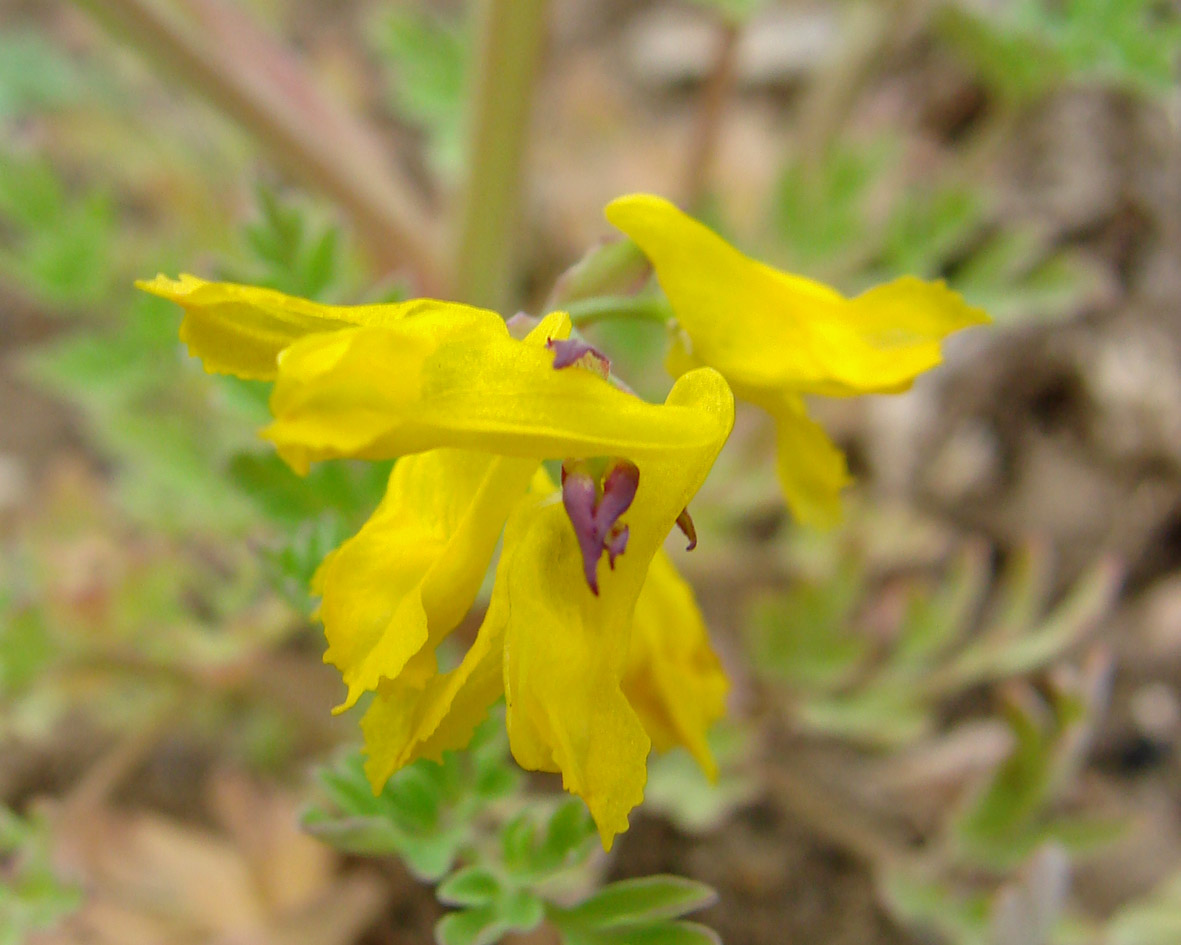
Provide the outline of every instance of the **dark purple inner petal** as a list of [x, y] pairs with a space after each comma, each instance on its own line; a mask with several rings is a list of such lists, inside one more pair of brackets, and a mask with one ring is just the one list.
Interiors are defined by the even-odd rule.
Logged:
[[605, 378], [610, 374], [610, 361], [604, 354], [583, 340], [575, 338], [558, 340], [552, 339], [547, 340], [546, 347], [554, 352], [553, 368], [560, 369], [575, 366], [580, 366], [594, 371]]
[[606, 538], [609, 531], [632, 504], [638, 487], [639, 469], [635, 464], [625, 460], [619, 460], [610, 469], [604, 478], [603, 493], [596, 510], [596, 517], [602, 529], [602, 538]]
[[588, 585], [594, 594], [598, 596], [597, 563], [602, 551], [603, 537], [599, 530], [596, 516], [597, 490], [594, 480], [587, 474], [580, 472], [568, 472], [563, 476], [562, 499], [564, 508], [573, 526], [582, 558], [584, 574]]
[[573, 461], [564, 462], [562, 469], [562, 503], [574, 529], [579, 546], [585, 578], [592, 593], [598, 596], [597, 565], [603, 553], [607, 553], [609, 565], [614, 570], [615, 559], [625, 551], [630, 530], [618, 521], [633, 502], [638, 488], [639, 470], [635, 464], [625, 460], [615, 460], [604, 477], [601, 491], [584, 463]]

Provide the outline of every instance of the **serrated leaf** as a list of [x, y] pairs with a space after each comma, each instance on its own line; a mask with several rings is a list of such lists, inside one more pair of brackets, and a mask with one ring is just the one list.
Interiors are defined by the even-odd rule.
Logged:
[[436, 882], [451, 870], [457, 858], [467, 842], [468, 831], [459, 825], [425, 837], [415, 837], [398, 851], [412, 874], [424, 882]]
[[887, 138], [869, 142], [837, 146], [829, 151], [819, 166], [803, 161], [794, 161], [785, 168], [777, 184], [772, 209], [777, 232], [786, 247], [792, 266], [809, 272], [820, 265], [839, 267], [843, 258], [861, 253], [865, 245], [872, 185], [895, 160], [897, 145]]
[[453, 176], [462, 164], [462, 141], [468, 68], [472, 47], [466, 24], [450, 22], [422, 11], [405, 8], [392, 10], [374, 33], [376, 45], [390, 65], [389, 96], [396, 113], [421, 126], [428, 135], [431, 160], [444, 175]]
[[599, 890], [564, 914], [565, 921], [585, 928], [606, 929], [621, 925], [675, 918], [710, 905], [717, 899], [713, 888], [694, 880], [670, 875], [658, 875], [614, 882]]

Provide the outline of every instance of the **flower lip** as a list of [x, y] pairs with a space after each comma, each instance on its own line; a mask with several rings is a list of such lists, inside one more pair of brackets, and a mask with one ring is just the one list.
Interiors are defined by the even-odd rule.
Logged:
[[621, 459], [614, 461], [603, 477], [601, 485], [591, 473], [586, 463], [567, 461], [562, 467], [562, 502], [577, 538], [582, 559], [584, 576], [590, 591], [598, 597], [599, 591], [597, 564], [605, 551], [609, 565], [614, 570], [615, 559], [625, 551], [630, 531], [619, 520], [633, 502], [639, 484], [639, 469], [634, 463]]

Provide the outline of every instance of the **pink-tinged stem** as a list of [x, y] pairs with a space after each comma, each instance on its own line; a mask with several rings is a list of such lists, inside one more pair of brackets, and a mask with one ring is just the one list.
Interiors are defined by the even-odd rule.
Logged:
[[319, 90], [297, 59], [253, 23], [240, 8], [214, 0], [180, 0], [186, 16], [182, 19], [153, 0], [74, 0], [154, 62], [196, 90], [255, 137], [287, 172], [333, 199], [353, 221], [370, 253], [382, 269], [408, 271], [422, 294], [446, 295], [434, 223], [412, 186], [398, 176], [391, 160], [373, 134]]

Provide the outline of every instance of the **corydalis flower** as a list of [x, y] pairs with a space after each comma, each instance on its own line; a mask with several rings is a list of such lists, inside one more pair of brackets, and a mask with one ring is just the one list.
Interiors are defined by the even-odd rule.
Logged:
[[906, 391], [916, 376], [941, 362], [940, 340], [954, 331], [987, 322], [989, 317], [943, 285], [905, 276], [849, 299], [820, 283], [774, 269], [748, 257], [664, 199], [646, 194], [615, 199], [605, 210], [608, 220], [632, 239], [648, 257], [676, 315], [679, 330], [667, 363], [674, 377], [707, 364], [721, 372], [738, 396], [766, 409], [776, 424], [779, 479], [788, 505], [797, 518], [808, 524], [830, 525], [840, 517], [839, 491], [850, 481], [844, 457], [807, 413], [802, 395], [846, 396]]
[[[377, 692], [363, 720], [369, 777], [376, 790], [402, 765], [463, 746], [492, 703], [505, 695], [511, 748], [521, 766], [562, 773], [565, 786], [585, 799], [606, 845], [627, 825], [628, 811], [641, 800], [649, 747], [683, 744], [710, 768], [704, 728], [721, 714], [725, 684], [689, 592], [663, 557], [660, 545], [704, 479], [733, 422], [733, 400], [726, 382], [712, 369], [693, 370], [677, 381], [664, 405], [649, 404], [608, 382], [588, 352], [560, 346], [571, 330], [567, 315], [552, 312], [519, 341], [493, 312], [429, 300], [382, 306], [328, 307], [271, 291], [181, 277], [179, 282], [160, 277], [141, 288], [180, 303], [186, 312], [180, 335], [209, 370], [276, 382], [270, 402], [274, 420], [262, 433], [297, 472], [328, 457], [399, 458], [382, 503], [360, 531], [325, 559], [314, 580], [328, 643], [325, 659], [339, 668], [348, 690], [342, 710], [370, 691]], [[488, 610], [473, 644], [455, 669], [440, 673], [435, 650], [473, 604], [502, 530], [505, 539]], [[558, 491], [538, 464], [560, 458], [570, 469], [603, 465], [614, 486], [599, 482], [580, 531], [573, 528]], [[596, 567], [604, 552], [614, 567]], [[570, 366], [554, 368], [564, 353]]]

